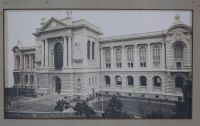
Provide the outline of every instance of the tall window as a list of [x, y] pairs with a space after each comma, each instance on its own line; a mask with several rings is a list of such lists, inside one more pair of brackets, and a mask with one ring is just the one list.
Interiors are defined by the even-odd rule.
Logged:
[[175, 43], [174, 50], [174, 59], [176, 63], [176, 68], [180, 69], [182, 67], [183, 55], [183, 51], [184, 47], [183, 46], [181, 43], [177, 43], [176, 45]]
[[90, 41], [88, 41], [87, 44], [87, 58], [90, 59]]
[[94, 55], [95, 51], [94, 53], [95, 43], [93, 41], [92, 46], [92, 58], [94, 61]]
[[139, 48], [139, 55], [140, 63], [140, 67], [146, 67], [146, 48], [143, 46]]
[[109, 49], [106, 49], [105, 52], [105, 62], [106, 68], [110, 68], [111, 66], [111, 54]]
[[77, 80], [77, 90], [80, 91], [81, 89], [81, 81], [79, 77]]
[[160, 87], [161, 85], [161, 78], [158, 76], [154, 76], [153, 79], [153, 83], [155, 87]]
[[145, 76], [140, 76], [140, 86], [147, 86], [147, 80]]
[[61, 43], [56, 43], [54, 47], [54, 64], [56, 69], [61, 69], [63, 65], [63, 48]]
[[30, 77], [30, 84], [31, 86], [34, 82], [34, 76], [32, 74]]
[[25, 85], [28, 84], [28, 75], [25, 75], [24, 80]]
[[133, 49], [132, 48], [128, 48], [127, 51], [127, 55], [128, 67], [133, 67]]
[[115, 77], [116, 81], [116, 85], [122, 85], [122, 78], [119, 76], [117, 76]]
[[184, 78], [181, 76], [177, 76], [175, 79], [175, 84], [176, 88], [182, 88], [184, 84]]
[[33, 53], [32, 57], [33, 55], [32, 59], [33, 57], [33, 69], [35, 69], [35, 55]]
[[19, 84], [20, 82], [20, 74], [21, 73], [18, 72], [14, 73], [14, 82], [15, 84]]
[[29, 69], [29, 55], [25, 55], [25, 60], [26, 62], [25, 61], [26, 70]]
[[127, 76], [127, 81], [128, 85], [132, 86], [133, 84], [134, 86], [134, 81], [132, 76]]
[[110, 85], [110, 77], [106, 75], [104, 76], [105, 82], [106, 85]]
[[181, 59], [182, 61], [183, 57], [183, 45], [179, 43], [175, 45], [174, 48], [174, 55], [175, 59]]
[[20, 68], [20, 56], [18, 54], [15, 59], [15, 63], [17, 63], [15, 65], [17, 66], [15, 66], [18, 71]]
[[118, 48], [116, 50], [116, 66], [117, 68], [121, 68], [122, 66], [122, 62], [121, 64], [122, 60], [122, 57], [121, 50], [122, 49]]
[[160, 66], [160, 47], [158, 46], [154, 46], [153, 49], [153, 67], [155, 68], [159, 68]]
[[55, 93], [56, 91], [59, 95], [61, 91], [61, 79], [58, 77], [56, 77], [55, 82], [56, 82], [55, 85]]

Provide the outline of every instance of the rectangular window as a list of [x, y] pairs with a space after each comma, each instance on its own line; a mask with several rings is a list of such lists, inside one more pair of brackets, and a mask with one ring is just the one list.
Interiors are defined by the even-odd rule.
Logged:
[[181, 62], [176, 62], [176, 67], [177, 69], [181, 69]]
[[116, 49], [116, 66], [117, 68], [121, 68], [122, 64], [121, 66], [122, 58], [122, 53], [120, 48]]
[[106, 68], [110, 68], [111, 66], [111, 54], [109, 49], [105, 50], [105, 60]]
[[140, 67], [146, 67], [146, 62], [140, 62]]

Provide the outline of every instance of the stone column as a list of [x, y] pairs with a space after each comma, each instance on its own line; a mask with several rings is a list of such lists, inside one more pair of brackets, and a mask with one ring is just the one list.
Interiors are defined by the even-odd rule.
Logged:
[[63, 67], [66, 68], [67, 66], [67, 43], [66, 39], [68, 39], [64, 36], [63, 35], [64, 43], [64, 47], [63, 60]]
[[90, 41], [90, 48], [89, 46], [90, 50], [90, 61], [92, 61], [92, 45], [93, 41]]
[[40, 55], [42, 55], [41, 58], [41, 66], [44, 67], [45, 65], [44, 64], [44, 60], [45, 48], [45, 41], [43, 39], [42, 44], [42, 49], [41, 47], [42, 51], [41, 49], [42, 54]]
[[101, 69], [104, 68], [104, 63], [105, 65], [104, 61], [105, 57], [103, 54], [105, 54], [102, 52], [104, 52], [103, 48], [100, 48], [100, 52], [101, 64]]
[[68, 66], [71, 67], [72, 67], [72, 37], [70, 36], [68, 36]]
[[51, 52], [51, 68], [54, 68], [54, 51], [52, 47]]
[[48, 68], [48, 41], [49, 40], [45, 39], [45, 68]]
[[29, 56], [29, 70], [32, 70], [32, 58], [30, 53]]
[[150, 59], [152, 59], [151, 55], [152, 57], [151, 52], [151, 47], [149, 43], [148, 42], [147, 49], [147, 53], [148, 51], [147, 58], [147, 66], [150, 70], [152, 67], [152, 60]]
[[159, 64], [161, 64], [161, 68], [164, 69], [165, 69], [165, 46], [163, 41], [161, 46], [162, 46], [161, 52], [162, 52], [160, 56], [161, 63]]
[[114, 53], [115, 55], [113, 47], [111, 47], [111, 68], [116, 68], [115, 56]]
[[23, 55], [21, 53], [20, 58], [20, 70], [24, 69], [23, 68]]
[[123, 45], [122, 48], [122, 68], [127, 68], [127, 59], [126, 55], [127, 53], [126, 54], [126, 49]]
[[134, 46], [134, 67], [137, 69], [139, 67], [138, 62], [139, 64], [138, 60], [139, 62], [138, 55], [138, 51], [136, 43]]
[[24, 70], [26, 70], [26, 55], [24, 53], [23, 58], [23, 59], [24, 65], [23, 63], [24, 67]]

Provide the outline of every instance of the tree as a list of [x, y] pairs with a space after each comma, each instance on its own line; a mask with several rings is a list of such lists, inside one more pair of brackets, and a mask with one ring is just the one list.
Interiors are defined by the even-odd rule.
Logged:
[[59, 100], [56, 102], [56, 106], [54, 108], [55, 111], [59, 111], [60, 112], [60, 116], [61, 118], [61, 113], [65, 110], [63, 109], [68, 109], [70, 105], [69, 104], [66, 100], [62, 99], [63, 100]]
[[103, 118], [128, 118], [130, 117], [126, 114], [128, 113], [122, 112], [123, 103], [122, 105], [121, 101], [116, 98], [116, 96], [113, 96], [112, 99], [111, 99], [106, 107], [106, 109], [105, 109], [103, 114], [102, 115]]
[[186, 86], [185, 84], [182, 89], [183, 95], [183, 101], [178, 101], [176, 104], [176, 108], [174, 110], [175, 113], [176, 111], [175, 118], [191, 118], [192, 116], [192, 82], [191, 80], [187, 80]]
[[75, 111], [75, 115], [82, 116], [83, 114], [87, 117], [85, 118], [90, 118], [92, 116], [96, 115], [95, 111], [93, 110], [95, 109], [93, 109], [89, 106], [85, 103], [87, 102], [82, 102], [84, 103], [77, 103], [75, 107], [73, 107], [74, 111]]

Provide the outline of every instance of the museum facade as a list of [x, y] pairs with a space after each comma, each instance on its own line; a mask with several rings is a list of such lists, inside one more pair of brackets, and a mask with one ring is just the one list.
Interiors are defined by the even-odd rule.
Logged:
[[160, 31], [136, 34], [108, 37], [102, 37], [102, 31], [96, 26], [83, 19], [74, 21], [69, 17], [59, 20], [53, 17], [46, 21], [43, 17], [41, 20], [41, 26], [39, 26], [33, 34], [36, 39], [36, 45], [32, 47], [23, 47], [20, 42], [11, 50], [14, 52], [14, 68], [13, 72], [14, 82], [14, 86], [29, 88], [33, 88], [40, 94], [55, 94], [71, 98], [83, 99], [95, 97], [97, 93], [101, 93], [109, 95], [125, 96], [130, 97], [137, 97], [174, 100], [182, 99], [182, 94], [181, 89], [192, 77], [192, 28], [181, 21], [179, 15], [176, 15], [172, 26], [165, 30]]

